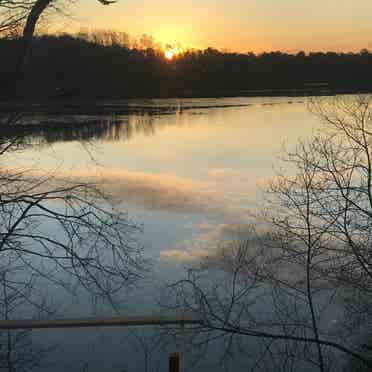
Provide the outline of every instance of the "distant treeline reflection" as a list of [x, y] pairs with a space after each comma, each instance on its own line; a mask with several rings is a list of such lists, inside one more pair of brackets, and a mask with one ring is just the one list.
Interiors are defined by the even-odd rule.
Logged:
[[146, 114], [144, 115], [132, 115], [116, 117], [115, 115], [93, 116], [91, 118], [84, 116], [66, 116], [51, 118], [36, 116], [32, 118], [23, 117], [16, 125], [6, 125], [5, 121], [1, 121], [0, 142], [5, 142], [10, 138], [22, 138], [25, 143], [37, 145], [52, 144], [57, 142], [80, 141], [92, 141], [101, 140], [108, 141], [129, 140], [135, 136], [141, 134], [146, 136], [155, 134], [156, 127], [155, 122], [155, 117]]
[[[279, 94], [308, 94], [341, 92], [372, 91], [372, 55], [367, 49], [357, 53], [345, 53], [323, 52], [289, 54], [280, 52], [263, 53], [258, 55], [251, 53], [235, 53], [223, 52], [213, 49], [183, 51], [170, 61], [165, 58], [162, 50], [149, 38], [142, 40], [140, 44], [129, 43], [126, 34], [107, 33], [98, 34], [81, 33], [73, 35], [66, 34], [35, 37], [19, 91], [26, 97], [35, 99], [46, 98], [118, 98], [141, 97], [190, 96], [262, 95]], [[3, 77], [12, 76], [16, 54], [20, 43], [18, 38], [12, 39], [0, 39], [0, 54]], [[7, 91], [1, 92], [1, 86], [9, 88], [9, 84], [1, 83], [0, 90], [3, 97], [10, 97]]]

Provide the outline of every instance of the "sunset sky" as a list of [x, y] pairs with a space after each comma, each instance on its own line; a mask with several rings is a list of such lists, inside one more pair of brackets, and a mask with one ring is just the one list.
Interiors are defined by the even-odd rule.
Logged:
[[84, 27], [92, 29], [111, 29], [127, 32], [132, 35], [150, 34], [158, 41], [165, 43], [179, 42], [185, 46], [198, 48], [213, 47], [245, 52], [249, 51], [260, 52], [266, 50], [281, 50], [285, 51], [312, 50], [357, 51], [363, 48], [372, 48], [372, 1], [368, 0], [226, 0], [180, 0], [176, 2], [169, 0], [118, 0], [117, 4], [104, 7], [94, 0], [80, 0], [73, 11], [74, 21], [70, 20], [68, 27], [74, 30]]

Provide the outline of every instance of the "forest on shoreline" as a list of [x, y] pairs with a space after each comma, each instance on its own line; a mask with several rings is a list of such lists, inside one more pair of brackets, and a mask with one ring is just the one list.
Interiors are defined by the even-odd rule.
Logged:
[[[368, 92], [372, 91], [372, 52], [365, 49], [357, 53], [316, 52], [289, 54], [277, 51], [258, 54], [225, 52], [210, 48], [203, 50], [186, 50], [179, 53], [171, 61], [165, 58], [164, 51], [149, 38], [143, 38], [137, 43], [129, 43], [125, 33], [106, 32], [51, 35], [36, 36], [22, 77], [18, 77], [17, 98], [45, 99], [62, 98], [96, 98], [181, 97], [272, 95], [296, 95]], [[13, 76], [14, 62], [21, 43], [20, 38], [1, 38], [0, 43], [0, 55], [3, 80], [0, 85], [0, 92], [2, 99], [11, 97], [6, 80]]]

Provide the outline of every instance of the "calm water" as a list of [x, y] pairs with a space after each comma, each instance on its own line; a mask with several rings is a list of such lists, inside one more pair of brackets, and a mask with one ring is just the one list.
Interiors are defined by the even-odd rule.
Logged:
[[[307, 138], [320, 123], [307, 110], [306, 98], [230, 98], [228, 99], [166, 100], [115, 102], [116, 105], [129, 105], [129, 114], [97, 116], [84, 114], [57, 118], [45, 117], [41, 119], [56, 122], [56, 129], [52, 131], [38, 130], [29, 140], [42, 145], [12, 157], [12, 167], [29, 167], [80, 180], [99, 182], [105, 191], [122, 202], [121, 208], [127, 211], [131, 219], [143, 225], [145, 231], [137, 236], [145, 248], [145, 254], [154, 261], [153, 270], [137, 290], [126, 295], [122, 312], [128, 314], [158, 312], [157, 301], [162, 287], [183, 275], [186, 267], [206, 255], [211, 255], [221, 241], [234, 239], [246, 228], [251, 212], [261, 208], [262, 191], [269, 180], [275, 176], [275, 166], [284, 146], [293, 147], [299, 137]], [[128, 345], [131, 329], [94, 330], [34, 331], [35, 340], [44, 344], [53, 343], [59, 346], [46, 360], [49, 364], [44, 370], [109, 371], [145, 371], [144, 351], [138, 338]], [[59, 316], [90, 316], [92, 312], [89, 301], [66, 298], [64, 294], [50, 292], [49, 296], [58, 304]], [[164, 355], [154, 347], [149, 371], [164, 370]], [[141, 331], [141, 336], [150, 340], [148, 331]], [[205, 366], [198, 370], [207, 370]]]

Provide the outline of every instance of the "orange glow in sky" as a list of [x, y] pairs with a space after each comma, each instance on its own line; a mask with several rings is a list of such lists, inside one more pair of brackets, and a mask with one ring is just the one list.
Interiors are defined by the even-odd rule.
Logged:
[[[203, 48], [210, 47], [242, 52], [259, 52], [277, 50], [292, 52], [321, 50], [340, 51], [358, 51], [363, 48], [372, 49], [372, 23], [370, 19], [372, 12], [372, 1], [368, 0], [257, 0], [206, 0], [202, 2], [195, 0], [180, 0], [176, 3], [172, 0], [120, 0], [109, 6], [101, 6], [98, 1], [80, 0], [73, 11], [74, 17], [67, 28], [77, 31], [83, 27], [94, 29], [108, 29], [125, 32], [136, 37], [145, 34], [153, 36], [155, 40], [163, 45], [180, 43], [184, 48]], [[66, 32], [66, 25], [59, 22], [60, 27]]]

